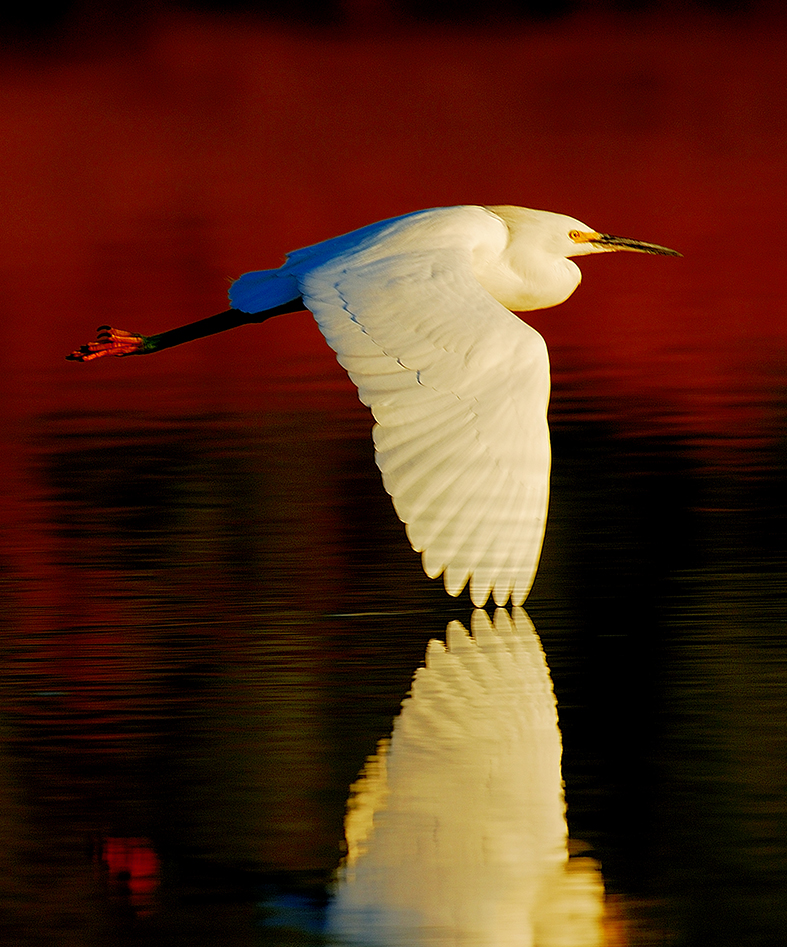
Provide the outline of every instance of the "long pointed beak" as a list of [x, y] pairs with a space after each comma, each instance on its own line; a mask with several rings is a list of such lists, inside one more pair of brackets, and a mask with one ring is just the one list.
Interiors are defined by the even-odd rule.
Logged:
[[586, 241], [604, 250], [613, 251], [622, 251], [622, 250], [652, 254], [681, 257], [680, 252], [658, 245], [608, 234], [595, 234]]

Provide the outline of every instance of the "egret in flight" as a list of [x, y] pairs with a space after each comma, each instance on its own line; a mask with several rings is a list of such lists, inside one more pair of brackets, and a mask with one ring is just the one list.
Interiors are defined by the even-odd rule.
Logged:
[[469, 581], [472, 603], [482, 607], [491, 593], [498, 604], [522, 605], [533, 583], [545, 531], [551, 454], [546, 416], [550, 386], [548, 353], [542, 336], [513, 313], [550, 307], [565, 301], [578, 286], [582, 274], [571, 257], [622, 250], [677, 256], [676, 250], [599, 232], [568, 216], [514, 206], [461, 206], [421, 211], [381, 222], [291, 253], [280, 268], [243, 274], [229, 289], [230, 310], [150, 337], [102, 325], [97, 338], [66, 357], [82, 362], [102, 357], [149, 354], [218, 332], [307, 308], [313, 313], [319, 327], [375, 417], [374, 446], [385, 486], [429, 577], [443, 576], [447, 592], [457, 596]]

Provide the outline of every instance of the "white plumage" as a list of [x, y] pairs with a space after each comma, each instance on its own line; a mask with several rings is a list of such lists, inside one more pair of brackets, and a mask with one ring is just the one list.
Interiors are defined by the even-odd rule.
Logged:
[[534, 579], [544, 535], [549, 492], [550, 448], [546, 415], [550, 388], [548, 353], [541, 335], [509, 311], [549, 307], [564, 301], [581, 281], [580, 269], [567, 257], [594, 252], [624, 249], [673, 254], [662, 247], [597, 233], [571, 217], [517, 207], [460, 206], [423, 211], [380, 223], [292, 253], [281, 269], [247, 274], [234, 283], [229, 293], [233, 307], [253, 314], [300, 294], [375, 418], [374, 443], [385, 486], [429, 577], [443, 575], [447, 592], [457, 596], [469, 581], [473, 604], [483, 606], [491, 592], [497, 604], [522, 605]]
[[[457, 596], [469, 581], [473, 603], [483, 605], [492, 590], [496, 603], [522, 604], [533, 582], [545, 528], [551, 453], [546, 416], [550, 385], [548, 355], [542, 337], [493, 298], [477, 279], [473, 267], [474, 256], [503, 252], [508, 240], [506, 224], [498, 215], [478, 207], [462, 207], [416, 214], [291, 254], [283, 271], [291, 275], [317, 323], [376, 420], [373, 438], [384, 485], [429, 576], [443, 575], [447, 591]], [[229, 294], [233, 307], [251, 311], [266, 308], [265, 285], [253, 273], [236, 281]]]

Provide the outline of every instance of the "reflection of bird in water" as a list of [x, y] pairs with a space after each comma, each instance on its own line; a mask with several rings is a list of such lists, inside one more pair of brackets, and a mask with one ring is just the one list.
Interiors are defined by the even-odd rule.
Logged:
[[561, 742], [554, 695], [546, 662], [533, 626], [522, 609], [513, 609], [513, 618], [499, 608], [492, 624], [484, 611], [474, 612], [471, 638], [457, 621], [447, 627], [447, 647], [430, 641], [425, 667], [418, 670], [389, 742], [369, 761], [350, 798], [346, 820], [347, 856], [339, 877], [331, 912], [331, 930], [347, 941], [396, 947], [457, 947], [588, 947], [602, 943], [603, 884], [595, 862], [584, 858], [569, 859], [561, 767]]
[[148, 337], [104, 326], [97, 339], [68, 356], [83, 362], [107, 355], [147, 354], [207, 335], [307, 307], [375, 416], [374, 442], [384, 484], [430, 577], [443, 575], [447, 592], [457, 596], [469, 581], [473, 603], [483, 606], [491, 591], [497, 604], [522, 604], [533, 582], [545, 529], [550, 459], [546, 411], [550, 388], [548, 356], [542, 336], [510, 312], [552, 307], [564, 301], [577, 288], [582, 274], [569, 257], [616, 250], [679, 255], [663, 247], [595, 232], [571, 217], [517, 207], [462, 206], [423, 211], [382, 222], [290, 254], [282, 268], [245, 274], [230, 287], [231, 310], [186, 326]]

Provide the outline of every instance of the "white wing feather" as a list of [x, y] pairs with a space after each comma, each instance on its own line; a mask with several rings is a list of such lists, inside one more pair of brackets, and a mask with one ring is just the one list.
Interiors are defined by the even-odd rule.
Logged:
[[[346, 236], [291, 255], [288, 266], [326, 338], [375, 417], [374, 439], [376, 458], [386, 488], [416, 550], [423, 553], [424, 570], [433, 578], [443, 573], [447, 591], [456, 596], [470, 578], [472, 602], [483, 606], [491, 591], [497, 604], [522, 604], [531, 586], [540, 554], [546, 520], [550, 458], [546, 412], [549, 395], [549, 363], [542, 336], [498, 303], [478, 282], [472, 268], [473, 226], [476, 240], [501, 238], [499, 233], [477, 235], [480, 228], [501, 228], [503, 223], [478, 208], [452, 208], [378, 225], [378, 232], [350, 242]], [[431, 236], [436, 249], [422, 249]]]

